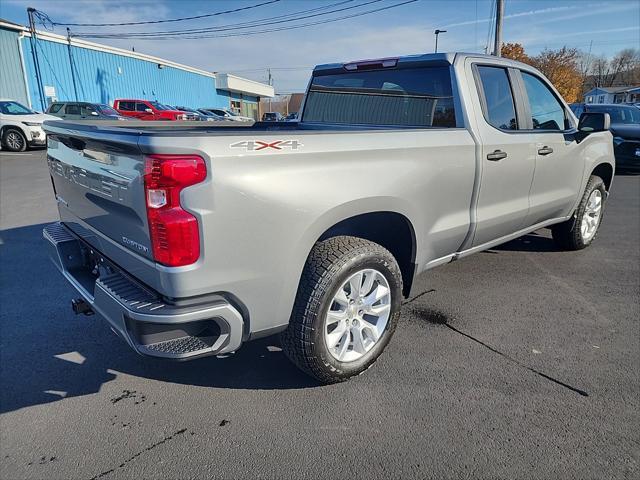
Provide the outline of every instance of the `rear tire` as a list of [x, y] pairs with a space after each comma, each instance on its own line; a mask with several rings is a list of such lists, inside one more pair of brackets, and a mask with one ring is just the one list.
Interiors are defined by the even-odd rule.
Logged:
[[2, 143], [4, 147], [8, 150], [12, 152], [22, 152], [26, 150], [27, 146], [27, 141], [25, 136], [19, 129], [15, 128], [8, 128], [3, 132], [2, 139]]
[[340, 382], [365, 371], [376, 361], [392, 337], [400, 315], [402, 284], [402, 276], [396, 260], [391, 253], [378, 244], [357, 237], [339, 236], [316, 243], [305, 264], [288, 328], [281, 335], [282, 347], [288, 358], [301, 370], [326, 384]]
[[575, 217], [565, 222], [552, 226], [552, 236], [557, 245], [566, 250], [578, 250], [583, 249], [590, 245], [596, 237], [604, 214], [605, 201], [607, 196], [606, 188], [603, 180], [599, 176], [592, 175], [589, 180], [586, 187], [582, 198], [577, 208]]

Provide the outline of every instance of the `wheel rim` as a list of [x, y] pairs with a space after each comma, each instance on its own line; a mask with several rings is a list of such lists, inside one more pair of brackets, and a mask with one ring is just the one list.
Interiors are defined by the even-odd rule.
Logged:
[[23, 144], [23, 140], [20, 134], [16, 132], [12, 131], [7, 134], [6, 142], [9, 147], [10, 148], [14, 150], [19, 150], [22, 148]]
[[372, 269], [363, 269], [353, 274], [342, 284], [333, 297], [326, 316], [324, 330], [326, 344], [329, 351], [334, 358], [341, 362], [351, 362], [359, 359], [372, 349], [378, 342], [385, 330], [391, 313], [391, 291], [388, 281], [379, 271]]
[[581, 224], [581, 235], [584, 241], [588, 241], [592, 239], [597, 231], [602, 211], [602, 194], [600, 190], [596, 189], [590, 195], [586, 205]]

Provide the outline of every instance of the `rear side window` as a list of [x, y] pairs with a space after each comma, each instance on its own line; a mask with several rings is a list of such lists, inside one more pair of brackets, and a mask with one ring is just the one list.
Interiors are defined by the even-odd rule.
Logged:
[[65, 104], [59, 103], [55, 103], [57, 104], [52, 104], [49, 108], [49, 113], [57, 113], [61, 110], [64, 105]]
[[428, 67], [386, 70], [370, 70], [314, 76], [305, 104], [302, 120], [306, 122], [316, 122], [340, 124], [429, 127], [456, 127], [456, 122], [449, 67]]
[[506, 69], [498, 67], [482, 66], [478, 66], [477, 70], [479, 75], [484, 96], [484, 102], [485, 116], [488, 122], [493, 126], [502, 130], [517, 130], [518, 128], [515, 111], [515, 106], [510, 83]]
[[80, 109], [79, 105], [75, 104], [67, 104], [65, 109], [65, 113], [69, 115], [79, 115], [80, 113]]
[[533, 129], [550, 130], [564, 130], [565, 126], [565, 112], [563, 106], [549, 88], [538, 78], [526, 72], [521, 72], [523, 80], [529, 101], [533, 125]]
[[134, 111], [135, 109], [135, 103], [133, 102], [126, 101], [123, 101], [119, 102], [118, 107], [120, 110], [127, 111]]

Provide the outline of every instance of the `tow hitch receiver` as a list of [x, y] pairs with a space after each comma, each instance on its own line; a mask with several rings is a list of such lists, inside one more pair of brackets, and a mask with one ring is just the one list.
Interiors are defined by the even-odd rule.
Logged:
[[87, 316], [94, 315], [94, 312], [89, 304], [81, 298], [71, 300], [71, 306], [73, 311], [76, 315], [83, 314]]

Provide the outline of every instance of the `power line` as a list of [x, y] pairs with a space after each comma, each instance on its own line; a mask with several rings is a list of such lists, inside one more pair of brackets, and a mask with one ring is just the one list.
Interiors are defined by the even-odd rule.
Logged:
[[92, 38], [137, 38], [167, 36], [178, 36], [186, 34], [201, 34], [213, 32], [218, 32], [257, 27], [264, 27], [272, 25], [307, 19], [331, 14], [362, 7], [371, 4], [380, 2], [383, 0], [370, 0], [356, 5], [317, 13], [320, 11], [339, 6], [344, 4], [353, 2], [355, 0], [344, 0], [333, 4], [283, 15], [265, 18], [244, 22], [203, 28], [165, 31], [145, 32], [107, 33], [99, 33], [95, 34], [82, 32], [78, 32], [76, 36], [84, 37], [92, 36]]
[[274, 28], [261, 30], [222, 34], [220, 35], [209, 35], [205, 34], [201, 35], [169, 36], [141, 37], [130, 37], [125, 34], [120, 36], [96, 35], [76, 35], [77, 37], [90, 38], [117, 38], [121, 39], [132, 38], [136, 38], [142, 40], [172, 40], [193, 39], [216, 38], [237, 37], [254, 35], [296, 29], [311, 26], [325, 24], [375, 13], [391, 9], [417, 2], [419, 0], [408, 0], [403, 2], [388, 6], [331, 19], [320, 21], [310, 22], [302, 24]]
[[155, 24], [176, 22], [206, 18], [232, 13], [248, 10], [275, 3], [282, 1], [280, 0], [270, 0], [257, 4], [213, 13], [194, 16], [171, 19], [120, 23], [72, 23], [50, 22], [56, 26], [89, 26], [94, 27], [117, 26], [125, 26], [138, 25]]

